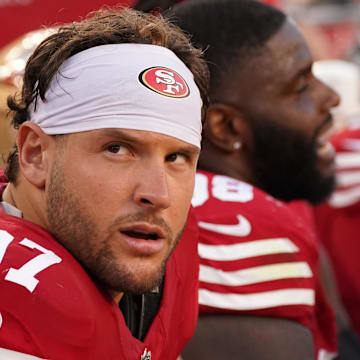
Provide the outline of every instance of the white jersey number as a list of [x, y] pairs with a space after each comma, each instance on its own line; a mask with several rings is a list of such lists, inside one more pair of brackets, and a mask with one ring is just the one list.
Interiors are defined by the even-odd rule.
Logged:
[[[43, 253], [36, 256], [18, 269], [10, 268], [5, 276], [5, 280], [24, 286], [28, 291], [33, 292], [39, 281], [35, 276], [42, 271], [51, 266], [62, 261], [63, 260], [53, 252], [26, 238], [24, 238], [19, 244], [31, 249], [35, 249]], [[0, 263], [2, 261], [8, 247], [14, 238], [11, 234], [4, 230], [0, 230]]]
[[[248, 184], [229, 177], [220, 175], [217, 175], [213, 177], [211, 184], [211, 193], [213, 197], [221, 201], [240, 202], [244, 203], [253, 200], [254, 196], [253, 191], [253, 187]], [[209, 198], [208, 179], [205, 175], [198, 173], [196, 176], [195, 184], [195, 188], [192, 200], [192, 205], [195, 207], [203, 205]]]

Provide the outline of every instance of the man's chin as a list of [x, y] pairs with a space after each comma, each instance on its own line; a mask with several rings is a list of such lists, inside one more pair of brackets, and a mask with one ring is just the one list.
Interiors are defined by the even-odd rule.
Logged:
[[120, 286], [116, 286], [116, 288], [112, 287], [110, 287], [111, 290], [115, 292], [119, 292], [135, 294], [140, 294], [152, 292], [155, 289], [160, 286], [162, 281], [162, 277], [150, 280], [145, 282], [143, 280], [138, 282], [134, 281], [130, 282], [125, 285], [123, 284]]
[[113, 291], [118, 292], [137, 294], [147, 293], [153, 291], [156, 287], [160, 286], [163, 279], [164, 274], [165, 264], [163, 264], [155, 268], [151, 268], [143, 267], [140, 269], [131, 269], [135, 271], [121, 269], [117, 270], [118, 276], [106, 279], [100, 280], [103, 284], [106, 284], [107, 288]]

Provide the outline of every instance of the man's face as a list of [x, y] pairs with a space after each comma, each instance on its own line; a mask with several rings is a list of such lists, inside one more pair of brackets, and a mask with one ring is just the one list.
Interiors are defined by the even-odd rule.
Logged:
[[47, 192], [48, 202], [48, 227], [54, 235], [74, 256], [96, 280], [112, 290], [123, 292], [143, 292], [151, 290], [161, 280], [165, 264], [180, 236], [185, 224], [193, 190], [196, 165], [198, 154], [197, 148], [180, 140], [168, 136], [146, 131], [115, 129], [103, 129], [70, 135], [60, 140], [56, 150], [56, 158], [53, 163]]
[[329, 112], [331, 108], [337, 105], [339, 101], [338, 95], [313, 76], [311, 69], [312, 58], [304, 39], [292, 23], [286, 22], [279, 32], [269, 40], [265, 52], [250, 64], [243, 74], [242, 84], [247, 84], [246, 89], [240, 89], [239, 94], [242, 108], [252, 130], [252, 139], [249, 151], [249, 163], [253, 179], [253, 183], [272, 195], [283, 200], [288, 201], [295, 199], [305, 199], [315, 203], [320, 201], [330, 194], [334, 185], [334, 150], [324, 136], [332, 126], [332, 119]]

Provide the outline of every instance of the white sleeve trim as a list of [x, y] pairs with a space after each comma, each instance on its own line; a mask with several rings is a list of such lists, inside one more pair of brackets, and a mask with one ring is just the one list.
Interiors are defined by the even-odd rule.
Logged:
[[10, 350], [4, 348], [0, 348], [0, 360], [44, 360], [46, 359], [36, 357], [28, 354], [21, 353], [16, 351]]
[[349, 153], [344, 152], [340, 153], [337, 153], [335, 160], [336, 164], [336, 168], [339, 169], [355, 167], [359, 167], [360, 165], [360, 152], [353, 152]]
[[320, 349], [318, 353], [318, 357], [317, 360], [331, 360], [335, 359], [335, 357], [339, 354], [335, 353], [326, 351], [328, 350]]
[[297, 305], [305, 305], [314, 306], [315, 302], [315, 293], [313, 289], [304, 289], [288, 289], [280, 290], [249, 294], [220, 293], [211, 291], [204, 289], [199, 289], [199, 304], [221, 309], [236, 310], [240, 311], [266, 309], [280, 306]]
[[299, 251], [299, 249], [289, 238], [273, 238], [269, 239], [264, 239], [251, 241], [228, 245], [210, 245], [199, 243], [198, 247], [198, 251], [201, 258], [219, 261], [223, 261], [236, 260], [259, 256], [283, 253], [295, 253]]
[[328, 202], [329, 205], [334, 208], [339, 208], [346, 207], [352, 205], [356, 203], [360, 200], [360, 186], [356, 186], [345, 190], [336, 190], [331, 197]]
[[199, 279], [204, 282], [229, 286], [241, 286], [276, 280], [296, 278], [311, 278], [313, 274], [309, 266], [306, 262], [289, 262], [287, 263], [271, 264], [233, 271], [225, 271], [204, 265], [200, 265], [200, 270]]
[[359, 185], [360, 183], [360, 170], [352, 171], [349, 170], [345, 171], [339, 172], [336, 174], [337, 186], [350, 186]]

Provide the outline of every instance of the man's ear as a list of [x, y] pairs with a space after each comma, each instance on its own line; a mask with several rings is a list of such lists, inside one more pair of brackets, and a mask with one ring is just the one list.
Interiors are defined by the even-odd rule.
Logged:
[[248, 131], [248, 126], [240, 111], [228, 105], [219, 103], [214, 103], [209, 106], [207, 113], [205, 132], [207, 139], [217, 147], [226, 152], [231, 152], [238, 151], [239, 149], [244, 147]]
[[39, 126], [31, 122], [27, 121], [21, 125], [18, 131], [17, 141], [19, 165], [22, 175], [33, 185], [39, 188], [43, 188], [49, 171], [49, 164], [48, 153], [51, 141], [50, 136], [46, 135], [40, 128]]

